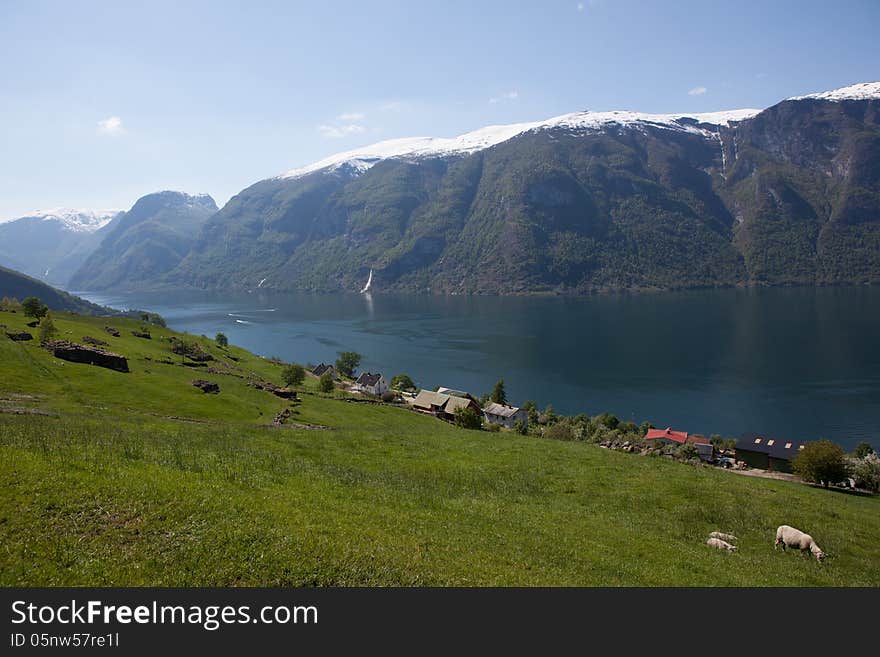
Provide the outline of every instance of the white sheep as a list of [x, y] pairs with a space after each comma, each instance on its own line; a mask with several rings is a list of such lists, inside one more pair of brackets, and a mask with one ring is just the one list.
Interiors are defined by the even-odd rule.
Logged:
[[788, 547], [800, 549], [802, 553], [809, 550], [818, 561], [822, 561], [826, 556], [825, 552], [820, 549], [811, 536], [795, 528], [786, 525], [782, 525], [778, 527], [774, 544], [774, 550], [781, 544], [784, 551]]
[[711, 547], [721, 550], [725, 550], [733, 552], [737, 551], [737, 547], [719, 538], [711, 538], [707, 539], [706, 544]]
[[725, 541], [729, 542], [738, 540], [736, 536], [729, 534], [721, 532], [714, 531], [709, 534], [709, 538], [716, 538]]

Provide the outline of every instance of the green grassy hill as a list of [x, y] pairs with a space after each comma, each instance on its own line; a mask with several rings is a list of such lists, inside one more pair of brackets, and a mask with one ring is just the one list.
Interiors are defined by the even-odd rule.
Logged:
[[115, 311], [92, 303], [86, 300], [53, 287], [41, 281], [14, 270], [0, 266], [0, 297], [16, 298], [20, 301], [29, 296], [37, 296], [53, 310], [65, 310], [94, 315], [99, 314], [111, 314]]
[[[0, 585], [880, 585], [880, 500], [605, 450], [592, 445], [459, 429], [400, 408], [352, 403], [315, 393], [316, 380], [309, 378], [287, 426], [270, 428], [272, 417], [291, 403], [247, 384], [247, 376], [280, 383], [280, 366], [236, 348], [220, 349], [210, 341], [151, 326], [150, 341], [130, 335], [141, 323], [130, 319], [85, 317], [53, 312], [61, 338], [79, 342], [85, 334], [108, 341], [110, 350], [128, 356], [131, 373], [60, 361], [34, 342], [14, 342], [0, 335]], [[823, 563], [772, 549], [775, 526], [784, 523], [809, 531], [831, 556]], [[199, 341], [215, 359], [208, 368], [184, 366], [170, 351], [170, 336]], [[738, 554], [719, 553], [702, 544], [711, 530], [731, 531], [740, 537]], [[198, 377], [219, 383], [220, 394], [204, 394], [188, 383]], [[0, 313], [0, 324], [23, 329], [22, 314]], [[120, 331], [118, 339], [103, 331], [107, 323]]]

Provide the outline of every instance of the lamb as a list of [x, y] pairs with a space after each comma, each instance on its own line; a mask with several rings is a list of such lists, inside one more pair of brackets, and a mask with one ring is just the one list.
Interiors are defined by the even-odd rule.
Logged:
[[706, 544], [711, 547], [721, 550], [726, 550], [732, 552], [737, 551], [737, 547], [719, 538], [712, 537], [712, 538], [707, 539]]
[[803, 553], [809, 550], [816, 559], [821, 562], [826, 556], [825, 552], [820, 549], [811, 536], [795, 528], [786, 525], [782, 525], [778, 527], [774, 544], [774, 550], [781, 544], [784, 551], [787, 547], [798, 548]]
[[709, 534], [709, 538], [714, 538], [729, 542], [738, 540], [736, 536], [729, 534], [721, 532], [714, 531]]

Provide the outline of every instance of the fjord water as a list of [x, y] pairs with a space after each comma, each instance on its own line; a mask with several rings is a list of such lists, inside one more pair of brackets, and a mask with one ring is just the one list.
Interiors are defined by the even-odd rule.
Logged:
[[533, 399], [564, 414], [611, 412], [621, 418], [700, 433], [734, 437], [749, 431], [800, 439], [830, 438], [849, 448], [865, 439], [880, 449], [880, 288], [775, 288], [718, 290], [576, 298], [349, 295], [242, 293], [82, 294], [92, 301], [119, 308], [142, 308], [163, 314], [171, 328], [212, 337], [221, 330], [235, 343], [262, 355], [305, 363], [332, 362], [340, 350], [353, 350], [364, 354], [362, 369], [383, 372], [387, 377], [405, 371], [422, 387], [447, 386], [482, 395], [502, 376], [512, 403]]

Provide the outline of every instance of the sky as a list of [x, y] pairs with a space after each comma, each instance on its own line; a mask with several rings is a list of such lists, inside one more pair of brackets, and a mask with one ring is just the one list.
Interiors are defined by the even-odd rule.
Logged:
[[622, 109], [661, 113], [768, 107], [785, 98], [880, 79], [880, 0], [732, 2], [705, 0], [460, 1], [206, 2], [116, 2], [0, 0], [0, 221], [51, 208], [128, 209], [141, 195], [164, 189], [211, 194], [220, 205], [252, 183], [339, 152], [390, 138], [417, 136], [451, 137], [487, 125], [540, 120], [574, 111]]

